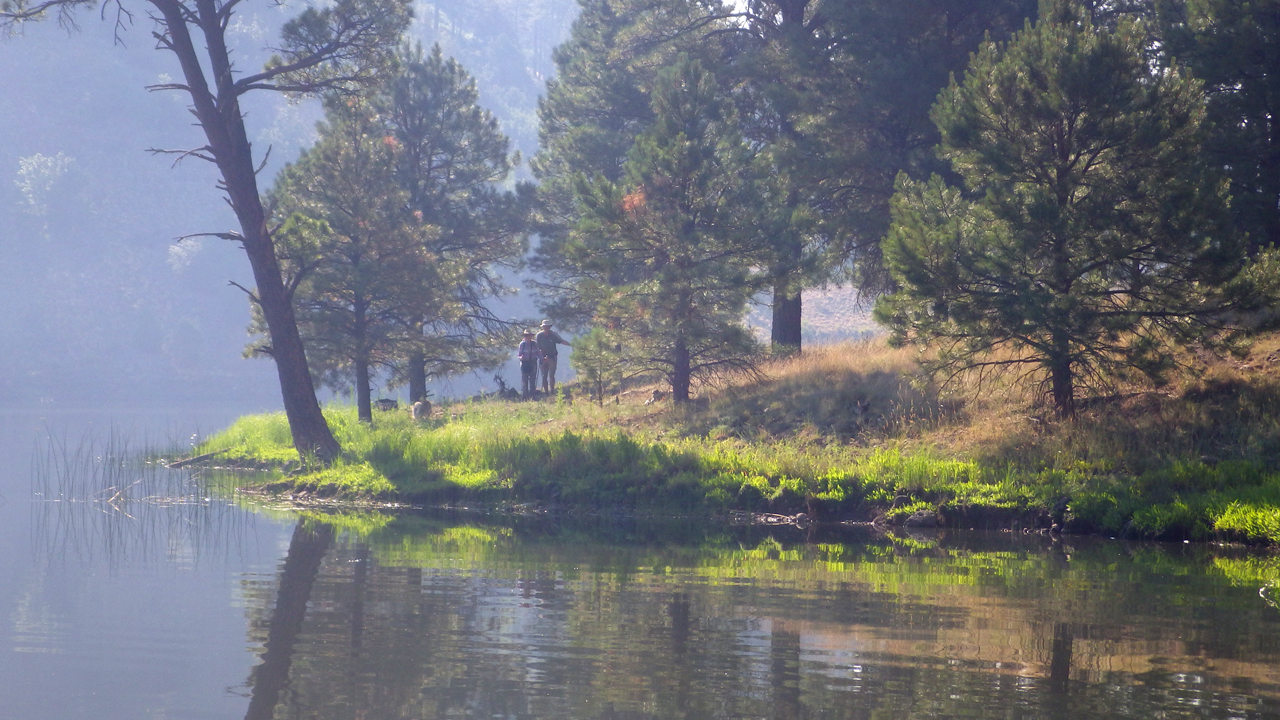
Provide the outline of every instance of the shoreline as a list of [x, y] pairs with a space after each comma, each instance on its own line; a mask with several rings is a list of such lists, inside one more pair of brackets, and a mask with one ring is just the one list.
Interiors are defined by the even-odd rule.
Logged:
[[1223, 533], [1197, 538], [1144, 535], [1131, 524], [1118, 534], [1091, 527], [1071, 515], [1069, 502], [1058, 511], [1067, 517], [1055, 523], [1053, 506], [1006, 507], [972, 504], [947, 508], [947, 503], [911, 502], [910, 508], [929, 503], [934, 509], [892, 514], [893, 506], [866, 504], [843, 514], [810, 515], [811, 504], [756, 510], [728, 507], [705, 512], [679, 513], [670, 508], [639, 511], [633, 507], [576, 506], [536, 501], [465, 502], [438, 502], [438, 496], [342, 494], [331, 486], [315, 488], [304, 472], [291, 479], [283, 475], [284, 467], [261, 461], [234, 465], [207, 465], [189, 458], [181, 467], [236, 474], [243, 482], [245, 473], [262, 473], [261, 482], [238, 483], [233, 491], [275, 508], [303, 511], [456, 512], [486, 516], [541, 517], [556, 519], [624, 519], [628, 521], [711, 523], [727, 526], [790, 527], [797, 529], [864, 528], [879, 534], [960, 531], [1035, 534], [1052, 538], [1085, 537], [1125, 541], [1187, 543], [1280, 551], [1280, 544], [1266, 539], [1251, 541]]
[[[440, 403], [425, 422], [398, 410], [375, 413], [373, 424], [360, 422], [351, 406], [326, 407], [326, 417], [345, 453], [327, 468], [299, 462], [283, 413], [245, 416], [190, 451], [193, 456], [212, 453], [207, 466], [274, 471], [249, 483], [256, 490], [341, 502], [396, 502], [410, 505], [549, 508], [561, 512], [709, 518], [741, 513], [793, 517], [803, 513], [809, 521], [977, 528], [1011, 528], [1146, 539], [1213, 541], [1280, 547], [1280, 381], [1268, 364], [1218, 364], [1160, 390], [1121, 388], [1114, 396], [1090, 398], [1075, 419], [1046, 417], [1011, 384], [941, 394], [921, 382], [912, 354], [874, 341], [807, 350], [802, 356], [767, 361], [759, 374], [738, 378], [688, 404], [646, 403], [645, 387], [627, 388], [600, 403], [579, 396], [580, 387], [539, 403], [486, 398]], [[1280, 357], [1279, 334], [1258, 341], [1256, 353]]]

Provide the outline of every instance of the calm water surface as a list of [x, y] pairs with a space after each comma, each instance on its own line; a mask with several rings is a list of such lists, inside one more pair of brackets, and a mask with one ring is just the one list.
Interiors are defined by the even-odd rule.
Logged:
[[[771, 718], [1280, 718], [1280, 611], [1275, 604], [1280, 557], [1218, 548], [1000, 534], [879, 535], [851, 529], [795, 530], [425, 515], [326, 515], [254, 510], [207, 492], [188, 476], [135, 465], [109, 473], [68, 453], [31, 462], [34, 439], [54, 424], [0, 413], [5, 448], [0, 483], [0, 718]], [[169, 437], [186, 438], [187, 426], [176, 420]]]

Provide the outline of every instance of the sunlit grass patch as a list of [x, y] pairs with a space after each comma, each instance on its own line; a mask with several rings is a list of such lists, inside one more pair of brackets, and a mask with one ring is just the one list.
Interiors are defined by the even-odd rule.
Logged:
[[282, 464], [297, 460], [297, 454], [293, 447], [291, 434], [284, 412], [244, 416], [238, 419], [226, 429], [205, 442], [197, 451], [224, 450], [224, 457], [231, 459], [252, 459], [257, 461]]
[[321, 497], [345, 497], [358, 498], [362, 497], [385, 498], [394, 496], [397, 490], [387, 477], [365, 462], [340, 460], [318, 471], [302, 473], [292, 478], [292, 483], [295, 487], [312, 492]]

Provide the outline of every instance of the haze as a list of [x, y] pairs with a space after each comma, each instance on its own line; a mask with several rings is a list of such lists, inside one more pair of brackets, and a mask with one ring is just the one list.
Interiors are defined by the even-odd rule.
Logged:
[[[140, 18], [115, 44], [110, 23], [85, 13], [80, 30], [71, 34], [52, 23], [28, 24], [24, 35], [0, 41], [0, 123], [6, 130], [0, 148], [0, 240], [5, 254], [0, 302], [0, 407], [153, 406], [217, 401], [264, 409], [279, 406], [279, 391], [270, 361], [242, 359], [249, 302], [229, 281], [252, 287], [248, 263], [236, 243], [197, 234], [232, 230], [236, 222], [217, 191], [213, 166], [191, 159], [172, 167], [173, 158], [148, 154], [149, 149], [186, 149], [200, 144], [183, 94], [145, 91], [177, 71], [170, 54], [154, 51], [147, 20]], [[578, 6], [574, 0], [448, 2], [418, 5], [412, 38], [428, 46], [437, 41], [477, 78], [482, 102], [493, 111], [526, 159], [537, 149], [536, 100], [553, 68], [549, 51], [565, 37]], [[319, 112], [316, 100], [290, 104], [277, 97], [250, 99], [248, 123], [257, 149], [273, 148], [259, 185], [265, 190], [280, 167], [311, 142]], [[236, 58], [244, 69], [260, 66], [280, 22], [293, 10], [246, 7], [239, 17], [241, 45]], [[501, 309], [511, 317], [535, 315], [531, 297], [524, 293]], [[462, 379], [451, 389], [467, 393], [479, 381]]]

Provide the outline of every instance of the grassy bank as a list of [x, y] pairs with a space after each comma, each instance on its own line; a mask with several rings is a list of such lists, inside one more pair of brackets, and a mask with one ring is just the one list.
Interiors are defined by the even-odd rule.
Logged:
[[283, 415], [247, 416], [203, 445], [203, 452], [221, 451], [220, 462], [287, 467], [284, 473], [263, 475], [263, 490], [339, 498], [368, 498], [428, 504], [504, 505], [581, 511], [703, 516], [733, 512], [808, 513], [818, 519], [898, 522], [933, 511], [947, 525], [966, 527], [1047, 527], [1057, 522], [1067, 530], [1168, 539], [1213, 539], [1280, 544], [1280, 387], [1274, 374], [1280, 340], [1261, 340], [1245, 361], [1212, 361], [1159, 391], [1123, 387], [1112, 397], [1088, 401], [1075, 421], [1059, 421], [1014, 387], [995, 382], [941, 392], [917, 380], [912, 353], [873, 343], [824, 347], [766, 366], [766, 378], [732, 382], [685, 408], [643, 403], [650, 395], [643, 387], [604, 405], [553, 399], [527, 403], [496, 401], [458, 403], [438, 408], [430, 422], [416, 423], [405, 413], [378, 413], [372, 428], [358, 422], [351, 408], [331, 407], [326, 413], [347, 454], [341, 462], [313, 473], [297, 467]]

